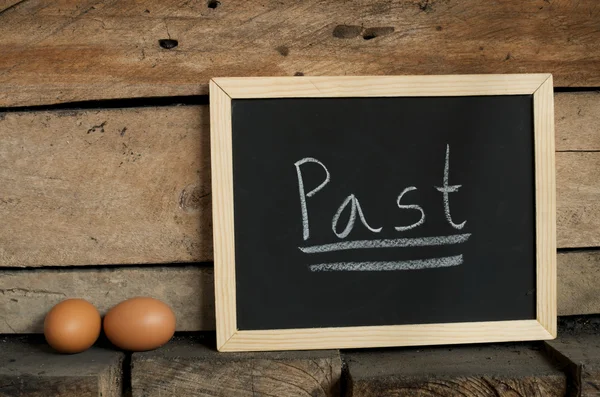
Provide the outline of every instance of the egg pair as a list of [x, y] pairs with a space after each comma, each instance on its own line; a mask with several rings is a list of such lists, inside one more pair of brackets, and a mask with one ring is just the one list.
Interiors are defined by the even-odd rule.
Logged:
[[[174, 334], [176, 321], [174, 313], [169, 306], [158, 300], [147, 297], [136, 297], [122, 302], [111, 309], [104, 318], [104, 332], [111, 343], [124, 350], [135, 351], [142, 351], [151, 350], [161, 346], [168, 342]], [[101, 334], [102, 322], [98, 310], [90, 303], [82, 299], [67, 299], [54, 306], [47, 315], [44, 322], [44, 335], [49, 345], [59, 352], [64, 353], [76, 353], [84, 351], [93, 345]]]

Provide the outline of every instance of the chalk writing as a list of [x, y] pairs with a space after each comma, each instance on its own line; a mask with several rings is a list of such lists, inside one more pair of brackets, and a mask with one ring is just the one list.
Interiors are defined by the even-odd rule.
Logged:
[[418, 205], [401, 205], [400, 202], [405, 193], [418, 189], [416, 187], [412, 186], [404, 189], [402, 193], [398, 196], [397, 201], [397, 206], [401, 209], [414, 209], [420, 211], [422, 217], [417, 222], [411, 225], [407, 226], [400, 226], [394, 227], [398, 231], [405, 231], [410, 230], [417, 227], [421, 225], [425, 222], [425, 213], [423, 209]]
[[408, 270], [414, 270], [432, 268], [438, 268], [458, 266], [463, 263], [463, 256], [461, 255], [445, 257], [403, 261], [383, 261], [361, 262], [343, 262], [329, 263], [310, 265], [309, 268], [312, 272], [333, 271], [385, 271]]
[[[296, 162], [295, 164], [297, 175], [300, 194], [301, 208], [303, 227], [303, 237], [306, 241], [309, 237], [309, 229], [308, 212], [306, 202], [306, 197], [311, 197], [319, 191], [329, 182], [330, 178], [329, 172], [323, 163], [316, 159], [310, 157], [306, 157]], [[324, 181], [318, 186], [314, 189], [309, 192], [310, 193], [305, 194], [304, 186], [302, 174], [300, 170], [300, 166], [309, 162], [315, 163], [319, 165], [324, 169], [326, 173], [326, 177]]]
[[[318, 254], [328, 252], [351, 250], [435, 246], [458, 244], [466, 242], [472, 234], [467, 233], [458, 235], [436, 236], [409, 238], [375, 239], [340, 241], [326, 244], [298, 247], [301, 252], [308, 254]], [[324, 263], [309, 265], [310, 270], [314, 272], [329, 271], [377, 271], [408, 270], [457, 266], [463, 263], [462, 255], [448, 257], [402, 261], [380, 261]], [[295, 163], [299, 191], [303, 230], [303, 238], [306, 242], [310, 236], [310, 230], [307, 200], [323, 189], [331, 180], [331, 175], [325, 164], [313, 157], [305, 157]], [[361, 205], [355, 194], [351, 193], [344, 200], [334, 213], [331, 224], [332, 230], [336, 237], [342, 240], [346, 239], [354, 228], [357, 216], [364, 227], [373, 233], [380, 233], [384, 227], [373, 227], [368, 223]], [[466, 224], [466, 220], [459, 224], [453, 222], [450, 210], [449, 194], [458, 192], [462, 185], [450, 185], [449, 179], [450, 171], [450, 145], [446, 144], [443, 186], [434, 186], [436, 190], [442, 193], [445, 219], [453, 229], [462, 230]], [[409, 225], [395, 226], [394, 229], [399, 232], [408, 231], [417, 228], [425, 223], [426, 217], [425, 211], [419, 204], [400, 204], [407, 193], [418, 190], [416, 186], [408, 186], [397, 196], [396, 205], [401, 210], [419, 211], [420, 215], [419, 220]], [[325, 178], [320, 184], [306, 193], [301, 167], [308, 163], [313, 163], [319, 165], [325, 173]], [[340, 231], [338, 225], [341, 216], [347, 208], [349, 212], [348, 219], [344, 228]]]
[[[307, 199], [313, 196], [320, 191], [330, 182], [331, 178], [330, 172], [322, 162], [312, 157], [306, 157], [296, 162], [295, 165], [298, 182], [303, 229], [303, 240], [308, 240], [310, 236], [310, 230]], [[332, 220], [332, 231], [339, 239], [345, 239], [353, 230], [357, 215], [363, 225], [370, 231], [374, 233], [378, 233], [382, 231], [383, 227], [374, 228], [367, 221], [363, 210], [358, 199], [354, 194], [350, 194], [345, 199], [334, 214]], [[466, 224], [466, 220], [459, 224], [454, 223], [451, 215], [449, 193], [456, 193], [462, 185], [449, 185], [449, 175], [450, 171], [449, 164], [450, 146], [446, 144], [446, 152], [444, 170], [443, 187], [434, 187], [443, 194], [443, 200], [444, 212], [447, 222], [455, 229], [462, 230]], [[395, 231], [408, 231], [425, 224], [426, 216], [424, 209], [420, 206], [416, 204], [401, 204], [401, 200], [409, 192], [418, 190], [416, 186], [408, 186], [397, 196], [396, 203], [398, 208], [404, 210], [414, 210], [419, 211], [421, 215], [418, 221], [410, 225], [404, 226], [395, 226]], [[314, 163], [319, 165], [325, 172], [325, 179], [316, 187], [306, 194], [301, 166], [307, 163]], [[338, 224], [340, 217], [344, 211], [348, 206], [350, 213], [346, 225], [342, 231], [338, 231]]]
[[446, 150], [445, 165], [444, 172], [443, 187], [436, 187], [437, 190], [443, 193], [443, 198], [445, 215], [448, 222], [451, 226], [458, 230], [462, 229], [465, 225], [467, 221], [464, 221], [460, 224], [455, 224], [452, 220], [450, 212], [449, 193], [453, 193], [458, 191], [461, 185], [457, 185], [449, 186], [449, 161], [450, 147], [448, 144]]
[[457, 235], [426, 237], [389, 239], [367, 240], [363, 240], [345, 241], [327, 244], [303, 247], [299, 247], [300, 251], [311, 254], [316, 253], [361, 249], [391, 248], [410, 247], [436, 246], [458, 244], [466, 242], [471, 235], [471, 233]]
[[[356, 217], [356, 213], [358, 212], [361, 221], [366, 228], [371, 231], [377, 233], [383, 229], [381, 227], [377, 228], [373, 228], [367, 223], [363, 212], [359, 202], [354, 195], [355, 194], [350, 194], [338, 209], [334, 216], [332, 220], [332, 231], [340, 238], [346, 238], [353, 228]], [[337, 232], [337, 225], [340, 216], [343, 211], [348, 205], [350, 203], [352, 203], [350, 215], [346, 226], [344, 230], [340, 233]]]

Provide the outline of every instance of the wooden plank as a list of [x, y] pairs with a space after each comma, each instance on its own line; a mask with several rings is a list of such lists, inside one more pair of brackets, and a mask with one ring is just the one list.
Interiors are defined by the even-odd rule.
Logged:
[[74, 297], [86, 299], [96, 306], [102, 314], [115, 305], [126, 299], [137, 296], [152, 296], [170, 305], [176, 315], [178, 331], [205, 330], [215, 330], [213, 272], [211, 268], [188, 266], [171, 267], [86, 269], [0, 271], [0, 333], [43, 333], [43, 319], [52, 306], [64, 299]]
[[593, 92], [563, 93], [555, 94], [555, 111], [556, 147], [557, 151], [600, 151], [600, 92]]
[[0, 217], [4, 226], [0, 231], [0, 266], [11, 267], [173, 262], [212, 261], [212, 236], [208, 106], [105, 110], [11, 113], [0, 114], [0, 187]]
[[[213, 261], [208, 106], [169, 107], [0, 113], [0, 217], [5, 227], [0, 228], [0, 267], [25, 267], [112, 264], [194, 262]], [[600, 165], [600, 153], [557, 153], [558, 248], [600, 246], [599, 176], [596, 171]], [[558, 149], [580, 148], [589, 140], [590, 150], [600, 147], [600, 141], [593, 141], [593, 128], [581, 129], [581, 125], [593, 125], [600, 113], [600, 94], [583, 95], [566, 93], [556, 95], [556, 118], [566, 120], [556, 130]], [[580, 108], [586, 110], [576, 117], [571, 115]], [[560, 107], [566, 102], [580, 104]]]
[[[595, 25], [600, 12], [596, 0], [569, 1], [565, 0], [523, 2], [519, 0], [489, 2], [482, 6], [479, 1], [394, 0], [376, 3], [358, 1], [342, 2], [270, 0], [257, 5], [241, 0], [210, 2], [149, 1], [124, 5], [107, 0], [64, 1], [30, 0], [0, 15], [0, 45], [3, 49], [0, 65], [0, 106], [25, 106], [95, 99], [206, 94], [208, 79], [221, 76], [368, 75], [515, 73], [549, 72], [554, 74], [557, 86], [600, 86], [600, 33]], [[159, 39], [176, 39], [179, 45], [169, 49], [161, 48]]]
[[0, 0], [0, 15], [6, 12], [8, 12], [17, 7], [19, 4], [23, 2], [23, 0]]
[[557, 194], [557, 244], [559, 248], [578, 247], [600, 247], [600, 175], [598, 171], [600, 167], [600, 152], [558, 152], [556, 156]]
[[504, 345], [470, 346], [451, 348], [400, 349], [370, 352], [356, 352], [343, 355], [348, 368], [347, 389], [346, 397], [407, 396], [437, 396], [442, 397], [459, 395], [464, 397], [495, 396], [499, 397], [526, 396], [565, 396], [567, 384], [566, 376], [545, 357], [535, 345]]
[[82, 353], [73, 355], [58, 355], [42, 340], [36, 340], [20, 337], [0, 337], [0, 396], [31, 397], [43, 397], [47, 396], [66, 397], [121, 397], [123, 388], [122, 365], [125, 355], [120, 352], [97, 347], [93, 347]]
[[240, 354], [221, 354], [215, 351], [215, 341], [186, 338], [178, 338], [159, 350], [145, 353], [134, 353], [132, 357], [132, 387], [133, 397], [174, 396], [276, 396], [280, 397], [295, 396], [338, 397], [341, 375], [341, 360], [338, 351], [296, 352]]
[[[67, 268], [59, 269], [0, 270], [0, 333], [39, 333], [43, 331], [43, 317], [53, 305], [68, 297], [81, 297], [95, 304], [102, 313], [121, 301], [134, 296], [149, 295], [168, 303], [177, 315], [177, 331], [215, 330], [215, 318], [213, 274], [211, 269], [192, 266], [171, 266], [167, 267], [124, 267], [77, 269]], [[558, 254], [558, 315], [567, 315], [600, 313], [600, 296], [597, 292], [597, 287], [600, 283], [600, 251], [562, 253]]]
[[600, 395], [600, 337], [594, 329], [591, 333], [586, 331], [577, 333], [565, 332], [556, 340], [546, 342], [546, 346], [551, 355], [555, 357], [564, 365], [566, 370], [571, 375], [573, 386], [572, 394], [581, 397], [590, 397]]
[[600, 313], [600, 295], [597, 288], [600, 284], [600, 251], [594, 250], [595, 251], [577, 252], [563, 252], [558, 254], [558, 271], [557, 275], [558, 287], [558, 314], [563, 316], [570, 315]]

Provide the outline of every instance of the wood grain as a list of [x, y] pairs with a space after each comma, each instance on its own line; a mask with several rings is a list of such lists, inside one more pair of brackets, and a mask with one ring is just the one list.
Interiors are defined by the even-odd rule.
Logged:
[[600, 387], [600, 337], [593, 333], [589, 333], [585, 332], [574, 334], [566, 333], [556, 340], [547, 342], [546, 345], [549, 352], [563, 364], [573, 380], [573, 386], [572, 395], [580, 397], [595, 397], [599, 395]]
[[[507, 95], [531, 95], [549, 78], [552, 83], [551, 76], [547, 74], [507, 74], [499, 75], [487, 74], [485, 75], [458, 75], [414, 76], [382, 76], [288, 77], [217, 78], [212, 80], [233, 99], [247, 98], [344, 97], [441, 96]], [[551, 85], [548, 92], [552, 92]]]
[[[170, 266], [166, 267], [113, 267], [105, 269], [92, 268], [86, 269], [77, 268], [14, 270], [1, 270], [0, 275], [0, 334], [21, 333], [41, 333], [43, 317], [53, 305], [68, 297], [82, 297], [95, 304], [102, 313], [121, 301], [130, 297], [144, 295], [153, 296], [169, 304], [177, 315], [177, 331], [202, 331], [215, 329], [215, 316], [213, 275], [211, 269], [192, 266]], [[567, 315], [600, 313], [600, 296], [596, 289], [600, 282], [600, 251], [558, 253], [558, 315]]]
[[552, 336], [556, 337], [557, 323], [556, 246], [556, 183], [554, 109], [554, 101], [552, 76], [549, 76], [533, 94], [534, 126], [535, 171], [536, 255], [537, 264], [536, 271], [536, 307], [537, 319]]
[[0, 113], [0, 217], [4, 226], [0, 231], [0, 265], [6, 267], [117, 264], [212, 261], [212, 237], [208, 108], [201, 106], [78, 111]]
[[572, 252], [563, 252], [558, 254], [558, 271], [557, 275], [558, 287], [558, 314], [564, 316], [571, 315], [600, 313], [600, 295], [597, 288], [600, 284], [600, 250], [592, 250], [594, 251]]
[[68, 298], [83, 298], [95, 305], [102, 314], [106, 313], [109, 309], [124, 300], [137, 296], [151, 296], [161, 300], [169, 305], [177, 317], [177, 331], [215, 330], [215, 320], [213, 272], [211, 268], [190, 266], [172, 266], [166, 267], [125, 268], [44, 270], [0, 270], [0, 333], [43, 333], [43, 321], [46, 314], [56, 303]]
[[123, 388], [122, 369], [122, 364], [125, 355], [120, 352], [93, 347], [83, 353], [72, 355], [63, 355], [57, 354], [42, 340], [19, 337], [6, 337], [0, 337], [0, 396], [23, 397], [44, 397], [48, 396], [65, 397], [121, 397]]
[[[209, 118], [207, 106], [174, 106], [169, 107], [0, 113], [0, 214], [4, 227], [0, 229], [0, 267], [23, 267], [213, 261], [209, 141]], [[557, 236], [559, 248], [600, 246], [600, 193], [599, 182], [600, 153], [594, 152], [557, 153]], [[600, 94], [556, 94], [556, 120], [565, 119], [555, 127], [558, 151], [581, 146], [590, 141], [590, 150], [596, 150], [594, 122], [600, 117]], [[578, 115], [578, 109], [587, 109]], [[586, 131], [581, 125], [590, 126]]]
[[556, 154], [557, 192], [557, 224], [558, 228], [557, 243], [559, 248], [576, 247], [600, 247], [600, 200], [600, 175], [598, 171], [600, 167], [600, 152], [564, 152]]
[[267, 396], [289, 397], [294, 396], [338, 397], [341, 374], [341, 360], [338, 351], [238, 354], [219, 354], [214, 349], [215, 341], [206, 341], [187, 338], [175, 340], [157, 351], [145, 353], [134, 353], [132, 357], [132, 385], [133, 397], [176, 396], [238, 396], [242, 397]]
[[217, 348], [220, 349], [233, 336], [237, 328], [235, 260], [234, 217], [232, 128], [231, 111], [231, 97], [215, 82], [211, 81], [210, 87], [211, 115], [211, 155], [212, 189], [215, 204], [213, 208], [213, 238], [215, 249], [214, 261], [217, 265], [215, 269], [215, 299], [217, 330]]
[[391, 350], [371, 352], [359, 352], [344, 354], [344, 359], [348, 366], [347, 397], [376, 397], [383, 396], [406, 397], [444, 397], [449, 396], [476, 397], [529, 397], [564, 396], [567, 388], [566, 376], [549, 362], [535, 345], [492, 345], [479, 347], [435, 348]]
[[[478, 1], [411, 0], [324, 2], [316, 0], [270, 0], [256, 4], [241, 0], [220, 1], [214, 9], [207, 2], [151, 1], [122, 4], [107, 0], [69, 0], [58, 2], [46, 0], [29, 0], [0, 15], [0, 106], [26, 106], [97, 99], [207, 94], [209, 78], [221, 76], [372, 75], [515, 73], [553, 73], [557, 86], [600, 86], [600, 34], [596, 24], [600, 11], [595, 0], [520, 1], [512, 0], [482, 4]], [[160, 48], [159, 39], [176, 39], [179, 46], [169, 49]]]
[[600, 91], [597, 92], [560, 93], [555, 95], [555, 115], [556, 139], [556, 151], [600, 151]]
[[337, 328], [317, 328], [258, 330], [238, 330], [224, 345], [220, 346], [220, 351], [235, 352], [256, 351], [303, 350], [342, 348], [343, 349], [400, 346], [444, 345], [476, 343], [544, 340], [553, 339], [555, 336], [536, 320], [517, 320], [513, 321], [503, 321], [427, 324], [364, 326], [357, 326]]
[[0, 0], [0, 16], [1, 14], [9, 12], [15, 8], [21, 3], [23, 3], [23, 0]]

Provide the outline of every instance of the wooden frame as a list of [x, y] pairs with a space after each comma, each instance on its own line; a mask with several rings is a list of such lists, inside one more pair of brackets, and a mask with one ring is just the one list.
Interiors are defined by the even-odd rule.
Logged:
[[[553, 84], [551, 74], [520, 74], [514, 75], [399, 76], [367, 77], [291, 77], [215, 78], [210, 81], [211, 151], [212, 176], [217, 345], [219, 351], [245, 351], [403, 346], [513, 341], [520, 340], [544, 340], [556, 338], [557, 328], [556, 287], [556, 228]], [[520, 95], [533, 93], [536, 203], [536, 269], [537, 319], [533, 320], [353, 327], [238, 331], [236, 318], [235, 244], [234, 236], [231, 100], [239, 98], [343, 97], [440, 96]]]

